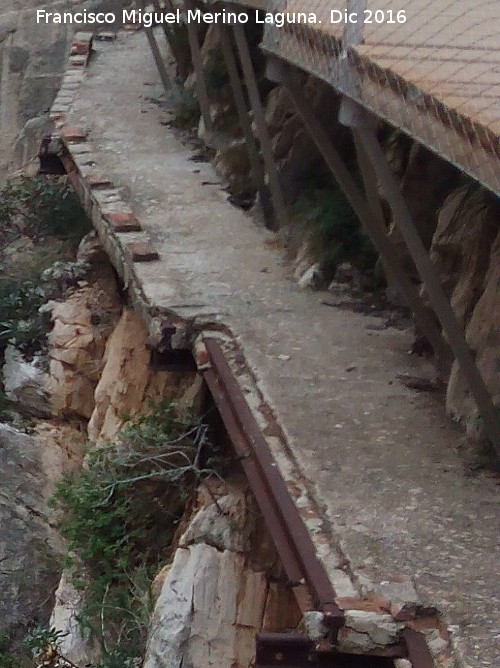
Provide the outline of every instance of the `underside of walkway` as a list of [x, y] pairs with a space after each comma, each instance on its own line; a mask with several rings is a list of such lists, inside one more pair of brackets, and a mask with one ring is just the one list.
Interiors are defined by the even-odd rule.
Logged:
[[313, 497], [320, 514], [319, 525], [331, 543], [321, 557], [339, 596], [361, 597], [371, 588], [384, 597], [416, 598], [420, 604], [441, 610], [467, 666], [494, 668], [499, 665], [500, 601], [498, 597], [498, 498], [495, 480], [485, 472], [469, 474], [462, 453], [465, 438], [447, 421], [440, 396], [410, 390], [397, 377], [402, 374], [428, 376], [430, 371], [422, 360], [407, 354], [412, 341], [412, 330], [386, 326], [386, 317], [365, 315], [334, 306], [332, 294], [300, 291], [292, 279], [290, 270], [269, 234], [255, 217], [229, 205], [223, 186], [209, 163], [193, 160], [193, 143], [167, 124], [168, 110], [144, 34], [121, 34], [115, 43], [100, 43], [69, 115], [69, 125], [86, 129], [94, 163], [117, 186], [159, 254], [159, 260], [133, 265], [150, 312], [170, 314], [200, 331], [223, 330], [240, 347], [242, 365], [248, 369], [286, 438], [286, 449], [274, 453], [285, 479], [296, 476]]

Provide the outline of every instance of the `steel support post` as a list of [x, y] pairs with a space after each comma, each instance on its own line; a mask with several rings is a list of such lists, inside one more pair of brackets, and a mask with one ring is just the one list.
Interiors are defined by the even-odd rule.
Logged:
[[[145, 28], [146, 35], [161, 79], [166, 92], [170, 93], [173, 88], [171, 80], [169, 76], [154, 34], [153, 28]], [[145, 0], [139, 0], [139, 9], [145, 10]]]
[[440, 321], [454, 354], [466, 378], [483, 420], [486, 433], [497, 453], [500, 457], [500, 421], [491, 396], [475, 363], [473, 355], [466, 341], [465, 335], [445, 294], [438, 274], [414, 225], [411, 214], [380, 145], [373, 129], [364, 126], [353, 130], [358, 141], [362, 144], [380, 184], [401, 233], [426, 289], [431, 305]]
[[269, 187], [277, 224], [274, 229], [285, 227], [288, 223], [285, 200], [274, 159], [270, 138], [266, 124], [264, 110], [260, 97], [256, 78], [252, 62], [249, 48], [243, 24], [237, 24], [232, 27], [241, 64], [255, 124], [269, 183]]
[[[151, 0], [155, 11], [159, 13], [164, 13], [165, 11], [174, 12], [174, 9], [170, 1], [171, 0], [164, 0], [166, 6], [162, 7], [159, 0]], [[162, 23], [162, 27], [165, 38], [173, 57], [175, 58], [174, 50], [172, 47], [171, 38], [169, 33], [168, 28], [166, 23]]]
[[232, 93], [240, 124], [245, 140], [250, 162], [253, 185], [260, 194], [265, 220], [271, 227], [273, 217], [272, 206], [265, 180], [265, 172], [260, 158], [256, 141], [253, 134], [246, 104], [244, 90], [240, 78], [234, 53], [230, 29], [224, 25], [219, 25], [219, 30], [222, 52], [229, 77]]
[[[210, 113], [210, 103], [204, 73], [203, 62], [196, 24], [192, 22], [188, 22], [187, 27], [189, 44], [192, 58], [193, 65], [196, 77], [196, 90], [201, 113], [204, 123], [207, 135], [213, 137], [213, 125]], [[183, 0], [183, 4], [185, 11], [193, 8], [192, 0]]]
[[[432, 346], [435, 354], [435, 363], [444, 380], [448, 377], [453, 357], [452, 350], [443, 337], [437, 326], [437, 321], [431, 309], [427, 306], [408, 276], [403, 266], [397, 258], [397, 250], [387, 236], [386, 227], [379, 196], [377, 180], [363, 146], [356, 134], [353, 134], [358, 162], [368, 203], [373, 213], [374, 218], [372, 225], [377, 228], [378, 236], [386, 240], [386, 245], [392, 247], [390, 253], [381, 255], [382, 262], [390, 280], [396, 285], [414, 314], [415, 319], [420, 330]], [[396, 274], [392, 269], [397, 266]]]
[[363, 193], [345, 166], [332, 141], [311, 110], [308, 101], [288, 70], [284, 65], [275, 63], [273, 68], [280, 71], [281, 80], [312, 139], [323, 156], [335, 179], [350, 203], [365, 231], [381, 256], [386, 266], [399, 286], [409, 306], [412, 310], [418, 325], [433, 347], [438, 359], [445, 360], [450, 358], [450, 351], [434, 321], [432, 315], [420, 296], [398, 260], [395, 248], [387, 236], [385, 224], [380, 211], [370, 209]]

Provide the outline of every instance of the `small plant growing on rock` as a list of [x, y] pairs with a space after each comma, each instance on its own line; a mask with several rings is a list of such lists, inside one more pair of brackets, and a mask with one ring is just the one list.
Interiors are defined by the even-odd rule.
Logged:
[[356, 216], [349, 203], [338, 187], [330, 186], [310, 191], [300, 197], [292, 208], [292, 214], [302, 228], [309, 241], [310, 247], [317, 260], [325, 264], [325, 268], [333, 274], [337, 266], [344, 261], [349, 261], [362, 272], [373, 269], [378, 256], [375, 250], [361, 228]]
[[28, 354], [32, 354], [43, 350], [46, 338], [46, 334], [41, 314], [37, 311], [46, 300], [44, 292], [33, 281], [26, 281], [20, 284], [5, 281], [0, 283], [0, 349], [4, 349], [9, 342]]
[[91, 228], [91, 224], [82, 207], [78, 198], [71, 188], [67, 177], [38, 177], [32, 178], [25, 176], [9, 181], [0, 191], [0, 220], [4, 234], [10, 229], [24, 234], [32, 238], [47, 236], [53, 236], [64, 241], [74, 242], [80, 240]]
[[13, 654], [11, 650], [11, 639], [8, 633], [0, 634], [0, 668], [21, 668], [21, 663], [20, 659]]
[[36, 663], [37, 667], [57, 668], [61, 667], [76, 668], [72, 663], [61, 654], [60, 650], [61, 640], [68, 634], [52, 628], [35, 627], [29, 632], [24, 641], [24, 646], [31, 654]]

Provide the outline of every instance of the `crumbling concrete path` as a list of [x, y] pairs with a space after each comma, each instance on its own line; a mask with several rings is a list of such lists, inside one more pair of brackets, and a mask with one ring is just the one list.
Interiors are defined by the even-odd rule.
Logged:
[[122, 190], [160, 254], [160, 261], [135, 266], [145, 295], [151, 306], [169, 308], [184, 318], [225, 326], [236, 337], [266, 399], [286, 435], [291, 451], [323, 514], [324, 527], [343, 550], [360, 591], [377, 587], [383, 594], [389, 580], [410, 578], [423, 605], [438, 606], [455, 630], [456, 640], [468, 665], [494, 668], [499, 665], [500, 602], [498, 598], [498, 499], [493, 478], [484, 473], [469, 475], [458, 452], [463, 436], [447, 421], [440, 400], [408, 389], [397, 380], [398, 373], [420, 374], [419, 361], [407, 356], [412, 333], [392, 328], [376, 328], [384, 321], [321, 304], [328, 295], [299, 291], [278, 251], [270, 247], [268, 233], [248, 215], [226, 203], [226, 195], [210, 164], [193, 162], [190, 143], [164, 124], [165, 112], [152, 100], [162, 93], [144, 34], [125, 34], [113, 44], [101, 44], [69, 117], [72, 125], [87, 128], [100, 167]]

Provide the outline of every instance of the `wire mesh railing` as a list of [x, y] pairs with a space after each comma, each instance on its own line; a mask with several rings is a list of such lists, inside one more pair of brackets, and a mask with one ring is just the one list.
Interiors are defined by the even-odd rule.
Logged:
[[272, 23], [266, 24], [263, 45], [267, 51], [323, 79], [340, 92], [357, 101], [383, 119], [404, 131], [495, 192], [500, 192], [500, 36], [499, 0], [374, 0], [346, 0], [334, 3], [329, 0], [268, 0], [268, 9], [277, 19]]

